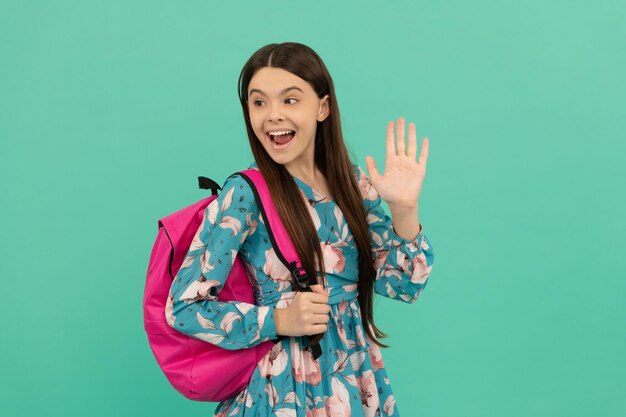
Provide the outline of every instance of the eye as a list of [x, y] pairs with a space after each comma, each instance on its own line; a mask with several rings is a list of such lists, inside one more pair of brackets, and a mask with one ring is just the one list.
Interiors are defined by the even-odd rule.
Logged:
[[257, 107], [262, 105], [263, 103], [263, 101], [259, 99], [256, 99], [252, 101], [253, 105], [253, 106], [257, 106]]
[[298, 102], [298, 100], [294, 98], [289, 98], [284, 101], [286, 102], [293, 101], [287, 104], [294, 104]]

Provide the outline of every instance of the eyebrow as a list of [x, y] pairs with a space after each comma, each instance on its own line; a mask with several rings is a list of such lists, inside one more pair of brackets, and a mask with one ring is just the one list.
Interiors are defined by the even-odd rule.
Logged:
[[[279, 93], [279, 95], [283, 95], [289, 91], [293, 89], [297, 90], [303, 93], [304, 93], [303, 90], [296, 86], [292, 86], [284, 89]], [[251, 89], [249, 93], [249, 95], [252, 95], [252, 93], [256, 92], [262, 95], [266, 95], [264, 92], [258, 89]]]

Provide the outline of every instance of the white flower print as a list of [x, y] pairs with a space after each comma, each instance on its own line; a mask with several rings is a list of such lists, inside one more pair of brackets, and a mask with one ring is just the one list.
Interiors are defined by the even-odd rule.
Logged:
[[216, 330], [216, 328], [212, 320], [206, 318], [201, 315], [199, 311], [198, 313], [197, 311], [196, 316], [198, 322], [203, 328], [212, 330]]
[[201, 272], [204, 274], [209, 272], [214, 269], [214, 265], [210, 261], [211, 253], [207, 250], [205, 250], [200, 256]]
[[219, 226], [225, 229], [227, 228], [232, 231], [232, 236], [236, 236], [239, 232], [241, 228], [241, 222], [237, 219], [235, 217], [229, 216], [225, 216], [220, 223]]
[[232, 202], [233, 198], [233, 195], [235, 188], [233, 185], [226, 193], [222, 201], [221, 211], [223, 212], [227, 210], [230, 206]]
[[173, 314], [173, 296], [170, 295], [167, 297], [165, 310], [166, 322], [167, 322], [169, 326], [174, 327], [176, 318]]
[[257, 226], [258, 222], [257, 221], [252, 219], [252, 217], [253, 213], [248, 213], [246, 216], [246, 223], [249, 227], [248, 236], [249, 236], [255, 233]]
[[241, 315], [237, 313], [233, 312], [228, 312], [222, 319], [220, 323], [220, 328], [227, 334], [231, 332], [233, 325], [235, 321], [241, 321]]
[[375, 201], [378, 195], [372, 185], [371, 180], [367, 177], [365, 172], [359, 167], [358, 172], [359, 179], [358, 183], [361, 194], [363, 198], [370, 201]]
[[344, 271], [345, 265], [345, 258], [343, 252], [341, 248], [337, 247], [332, 244], [325, 242], [321, 244], [322, 251], [322, 255], [324, 260], [324, 264], [325, 272], [330, 273], [340, 273]]
[[310, 385], [317, 386], [321, 379], [321, 373], [319, 361], [314, 360], [312, 353], [308, 350], [300, 348], [298, 341], [294, 338], [290, 338], [291, 365], [292, 369], [292, 373], [296, 381], [301, 382], [305, 382]]
[[265, 263], [263, 268], [263, 272], [270, 277], [273, 281], [291, 281], [291, 275], [289, 271], [285, 266], [278, 258], [275, 252], [274, 248], [271, 248], [265, 252]]
[[258, 323], [258, 328], [261, 329], [263, 328], [265, 321], [266, 318], [270, 310], [270, 308], [266, 306], [263, 306], [258, 308], [258, 319], [257, 317]]
[[386, 400], [383, 407], [384, 411], [388, 416], [392, 416], [393, 415], [396, 402], [395, 401], [394, 395], [390, 395]]
[[224, 340], [224, 336], [222, 335], [211, 333], [197, 333], [193, 335], [193, 336], [197, 338], [213, 344], [218, 345]]
[[426, 258], [423, 252], [415, 255], [411, 262], [411, 266], [413, 270], [410, 281], [413, 283], [424, 284], [426, 281], [431, 271], [433, 265], [427, 266]]
[[288, 360], [288, 356], [286, 350], [282, 348], [282, 344], [278, 343], [279, 344], [275, 344], [271, 351], [266, 354], [258, 364], [260, 371], [261, 377], [265, 378], [269, 375], [276, 376], [280, 374], [285, 370]]
[[337, 377], [333, 376], [331, 379], [331, 389], [333, 393], [325, 402], [326, 411], [328, 416], [337, 417], [350, 417], [351, 415], [350, 400], [349, 393], [346, 387]]
[[205, 218], [203, 218], [203, 219], [200, 226], [195, 234], [190, 246], [189, 249], [190, 252], [205, 248], [206, 244], [200, 239], [200, 235], [204, 227]]
[[364, 411], [366, 417], [374, 417], [379, 409], [380, 403], [373, 371], [368, 369], [362, 373], [361, 378], [357, 377], [361, 399]]
[[208, 205], [207, 210], [207, 214], [206, 218], [211, 225], [215, 225], [216, 221], [217, 221], [217, 217], [219, 210], [218, 202], [216, 198]]
[[218, 287], [222, 284], [216, 280], [206, 280], [203, 276], [200, 279], [193, 282], [189, 285], [180, 297], [179, 300], [198, 300], [215, 299], [215, 297], [210, 294], [211, 288]]
[[368, 348], [370, 360], [374, 371], [384, 368], [384, 364], [381, 351], [379, 346], [372, 342], [373, 341], [368, 340], [369, 347]]

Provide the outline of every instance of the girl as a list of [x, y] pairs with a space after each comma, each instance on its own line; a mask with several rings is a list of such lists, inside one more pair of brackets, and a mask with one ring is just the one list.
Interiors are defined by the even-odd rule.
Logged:
[[[239, 80], [239, 94], [254, 162], [249, 166], [262, 172], [280, 216], [312, 283], [313, 292], [292, 291], [289, 271], [276, 257], [250, 187], [239, 175], [228, 178], [220, 195], [207, 207], [204, 219], [190, 247], [184, 267], [180, 269], [172, 285], [166, 315], [171, 326], [184, 333], [228, 349], [241, 349], [284, 336], [258, 363], [246, 389], [218, 405], [215, 416], [333, 416], [399, 416], [380, 350], [383, 334], [373, 323], [373, 292], [411, 304], [426, 286], [435, 254], [418, 221], [418, 199], [425, 174], [429, 141], [424, 137], [418, 161], [415, 124], [408, 125], [408, 147], [405, 143], [405, 121], [388, 122], [386, 144], [387, 158], [384, 172], [381, 176], [372, 157], [366, 159], [368, 175], [350, 161], [342, 136], [340, 117], [332, 79], [320, 57], [309, 47], [296, 43], [269, 44], [256, 51], [242, 69]], [[255, 291], [256, 305], [239, 302], [217, 302], [217, 298], [237, 254], [241, 256]], [[322, 354], [318, 358], [310, 348], [317, 341]], [[389, 204], [391, 218], [382, 210], [381, 199]]]

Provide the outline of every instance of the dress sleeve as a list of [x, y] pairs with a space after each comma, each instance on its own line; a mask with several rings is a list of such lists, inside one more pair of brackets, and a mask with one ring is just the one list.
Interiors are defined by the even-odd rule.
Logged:
[[252, 190], [246, 181], [238, 175], [227, 179], [220, 194], [206, 208], [202, 222], [192, 242], [181, 267], [172, 282], [165, 313], [169, 326], [189, 336], [206, 341], [226, 349], [233, 350], [250, 347], [277, 338], [274, 316], [274, 306], [259, 306], [243, 302], [219, 302], [217, 298], [231, 270], [236, 257], [244, 241], [255, 232], [259, 215], [259, 211]]
[[371, 181], [361, 168], [356, 166], [359, 186], [367, 213], [367, 218], [372, 248], [372, 257], [376, 274], [374, 286], [375, 292], [388, 298], [409, 303], [415, 302], [422, 290], [426, 287], [428, 278], [431, 271], [434, 258], [433, 248], [423, 232], [421, 223], [419, 233], [412, 242], [397, 235], [393, 227], [392, 220], [385, 212], [381, 204], [382, 200], [372, 185]]

